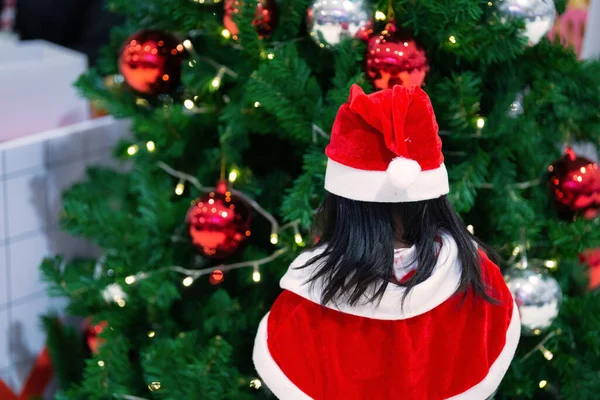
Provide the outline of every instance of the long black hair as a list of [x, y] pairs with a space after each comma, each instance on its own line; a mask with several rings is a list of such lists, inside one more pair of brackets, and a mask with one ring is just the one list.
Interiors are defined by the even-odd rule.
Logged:
[[[318, 266], [310, 281], [324, 280], [321, 304], [344, 302], [354, 305], [360, 301], [379, 302], [389, 283], [406, 287], [403, 300], [415, 286], [431, 276], [437, 261], [439, 234], [443, 231], [452, 236], [457, 246], [459, 259], [462, 263], [461, 279], [457, 291], [466, 293], [468, 289], [487, 301], [494, 302], [493, 298], [487, 293], [481, 270], [480, 259], [477, 246], [486, 247], [468, 232], [445, 196], [430, 200], [400, 203], [376, 203], [351, 200], [327, 192], [326, 198], [320, 208], [315, 221], [314, 230], [324, 251], [311, 259], [302, 268], [312, 265]], [[397, 283], [393, 277], [393, 262], [395, 242], [416, 247], [416, 271], [410, 279]]]

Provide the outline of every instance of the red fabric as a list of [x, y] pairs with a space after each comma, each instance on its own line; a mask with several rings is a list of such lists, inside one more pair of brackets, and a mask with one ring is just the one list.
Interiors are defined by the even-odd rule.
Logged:
[[0, 399], [5, 400], [27, 400], [33, 398], [42, 396], [53, 375], [53, 370], [47, 348], [44, 348], [38, 356], [34, 365], [20, 394], [20, 395], [15, 394], [5, 383], [0, 380]]
[[455, 295], [429, 312], [404, 320], [376, 320], [342, 313], [319, 305], [285, 290], [272, 307], [268, 321], [268, 346], [272, 357], [286, 376], [307, 395], [316, 400], [351, 400], [374, 399], [433, 400], [444, 399], [464, 392], [483, 380], [505, 345], [507, 329], [511, 320], [513, 303], [500, 270], [482, 253], [482, 266], [486, 282], [490, 288], [490, 294], [500, 301], [499, 305], [490, 304], [468, 292], [463, 304], [463, 294]]
[[366, 95], [358, 85], [352, 85], [349, 101], [340, 107], [332, 131], [331, 139], [326, 151], [327, 156], [338, 163], [361, 170], [384, 171], [393, 158], [402, 157], [417, 161], [423, 170], [437, 169], [444, 161], [441, 151], [441, 141], [438, 135], [438, 127], [429, 97], [420, 87], [406, 87], [400, 86]]

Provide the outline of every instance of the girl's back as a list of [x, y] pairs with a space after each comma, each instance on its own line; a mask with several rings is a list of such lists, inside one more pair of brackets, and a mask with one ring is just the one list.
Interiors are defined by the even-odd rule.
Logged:
[[429, 99], [421, 89], [399, 87], [367, 96], [357, 86], [353, 86], [349, 101], [340, 108], [326, 153], [329, 158], [325, 187], [329, 193], [320, 211], [316, 226], [321, 245], [298, 256], [280, 282], [283, 292], [260, 324], [255, 343], [254, 360], [258, 372], [265, 384], [280, 399], [350, 400], [369, 399], [485, 399], [495, 391], [514, 356], [520, 333], [518, 312], [499, 270], [460, 222], [445, 196], [449, 190], [437, 127]]

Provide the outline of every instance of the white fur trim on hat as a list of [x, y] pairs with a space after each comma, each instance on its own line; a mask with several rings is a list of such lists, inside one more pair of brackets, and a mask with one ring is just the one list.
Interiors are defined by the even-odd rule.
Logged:
[[[417, 162], [412, 160], [397, 158], [390, 163], [387, 171], [372, 171], [353, 168], [339, 163], [330, 159], [328, 161], [325, 180], [325, 189], [331, 193], [353, 200], [387, 203], [420, 201], [436, 198], [449, 193], [449, 185], [447, 172], [444, 163], [435, 169], [422, 171]], [[399, 187], [395, 184], [403, 185], [408, 182], [408, 186]], [[413, 165], [417, 164], [418, 170]]]

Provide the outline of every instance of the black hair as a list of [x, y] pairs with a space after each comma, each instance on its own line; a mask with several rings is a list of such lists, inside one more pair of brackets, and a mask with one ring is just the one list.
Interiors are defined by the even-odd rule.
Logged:
[[[323, 280], [322, 304], [345, 302], [355, 306], [360, 301], [379, 302], [389, 284], [405, 286], [403, 301], [413, 288], [430, 277], [435, 267], [439, 248], [438, 240], [441, 231], [451, 235], [457, 245], [459, 258], [462, 263], [462, 273], [457, 291], [466, 293], [469, 288], [477, 295], [490, 302], [496, 302], [487, 292], [482, 275], [478, 247], [487, 248], [469, 233], [445, 196], [430, 200], [400, 203], [377, 203], [352, 200], [328, 193], [317, 214], [314, 226], [315, 235], [319, 237], [319, 244], [325, 247], [323, 252], [309, 260], [302, 268], [315, 264], [316, 269], [309, 282]], [[393, 264], [395, 240], [416, 248], [416, 270], [413, 276], [399, 283], [393, 279]]]

